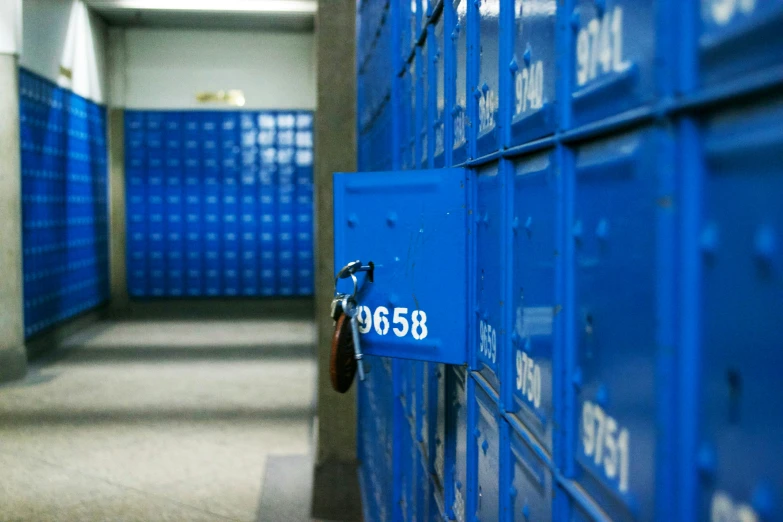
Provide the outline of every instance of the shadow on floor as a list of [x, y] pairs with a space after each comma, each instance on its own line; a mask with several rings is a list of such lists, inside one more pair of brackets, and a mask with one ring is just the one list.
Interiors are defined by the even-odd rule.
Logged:
[[137, 363], [144, 361], [232, 360], [255, 360], [269, 358], [310, 358], [314, 356], [314, 346], [310, 344], [273, 344], [266, 343], [228, 346], [203, 345], [175, 346], [159, 345], [137, 346], [98, 346], [92, 345], [78, 349], [62, 348], [42, 358], [42, 362], [56, 362], [67, 365], [71, 364], [120, 363], [124, 362]]
[[50, 345], [47, 355], [32, 362], [27, 378], [0, 388], [0, 521], [196, 521], [277, 522], [261, 514], [261, 497], [287, 498], [283, 507], [293, 514], [309, 508], [310, 462], [282, 457], [292, 467], [281, 472], [276, 457], [311, 454], [316, 372], [311, 305], [291, 302], [269, 311], [269, 304], [232, 303], [223, 309], [214, 303], [177, 306], [170, 302], [139, 307], [134, 315], [121, 320], [103, 320]]

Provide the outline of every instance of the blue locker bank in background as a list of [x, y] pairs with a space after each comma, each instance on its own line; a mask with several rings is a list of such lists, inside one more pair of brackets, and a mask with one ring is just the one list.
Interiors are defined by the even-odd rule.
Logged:
[[22, 187], [24, 326], [26, 338], [103, 303], [109, 299], [108, 258], [108, 231], [106, 109], [23, 68], [19, 72]]
[[358, 386], [358, 454], [366, 520], [561, 521], [569, 520], [758, 522], [783, 520], [783, 215], [783, 4], [778, 0], [485, 0], [409, 1], [361, 0], [357, 2], [358, 174], [335, 175], [335, 265], [359, 259], [376, 263], [374, 279], [358, 297], [363, 347], [371, 372]]
[[313, 295], [313, 112], [193, 111], [125, 111], [128, 288], [132, 297], [271, 296]]

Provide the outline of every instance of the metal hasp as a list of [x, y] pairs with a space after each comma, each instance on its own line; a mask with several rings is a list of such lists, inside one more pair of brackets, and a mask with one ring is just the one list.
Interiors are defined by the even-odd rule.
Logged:
[[[411, 171], [360, 173], [338, 173], [334, 175], [335, 266], [342, 266], [349, 259], [371, 259], [373, 263], [363, 267], [359, 261], [349, 264], [337, 274], [336, 285], [363, 272], [366, 279], [373, 278], [373, 284], [359, 284], [356, 313], [363, 354], [461, 365], [467, 363], [468, 301], [467, 294], [469, 173], [465, 168]], [[352, 289], [346, 286], [335, 291], [349, 293]]]
[[363, 265], [358, 259], [349, 263], [342, 268], [337, 274], [335, 281], [335, 287], [336, 287], [338, 279], [345, 279], [359, 272], [368, 272], [368, 281], [373, 283], [374, 273], [374, 264], [371, 260], [367, 265]]

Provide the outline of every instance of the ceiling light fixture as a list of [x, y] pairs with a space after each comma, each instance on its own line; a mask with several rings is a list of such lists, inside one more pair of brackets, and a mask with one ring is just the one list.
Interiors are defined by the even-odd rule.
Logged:
[[313, 0], [91, 0], [88, 4], [96, 8], [150, 10], [222, 12], [271, 13], [289, 13], [314, 14], [317, 10], [317, 2]]

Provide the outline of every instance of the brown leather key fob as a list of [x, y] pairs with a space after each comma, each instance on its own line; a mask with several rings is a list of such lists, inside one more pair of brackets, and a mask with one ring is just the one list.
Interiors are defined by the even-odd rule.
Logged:
[[331, 345], [330, 364], [330, 370], [331, 384], [334, 390], [340, 393], [346, 393], [350, 388], [357, 370], [357, 363], [355, 353], [351, 325], [351, 318], [343, 313], [337, 319]]

